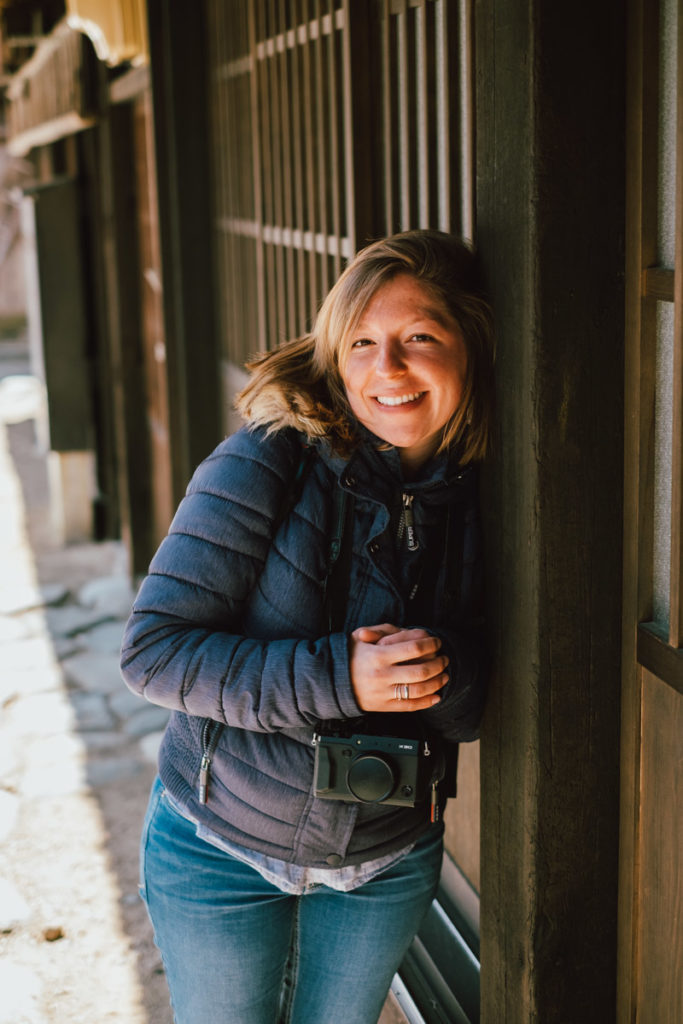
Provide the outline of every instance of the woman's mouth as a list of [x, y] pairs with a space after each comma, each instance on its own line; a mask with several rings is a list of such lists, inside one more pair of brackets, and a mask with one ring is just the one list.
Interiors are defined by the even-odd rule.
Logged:
[[426, 392], [413, 392], [413, 393], [397, 396], [379, 395], [375, 396], [375, 401], [382, 406], [393, 407], [409, 404], [418, 401]]

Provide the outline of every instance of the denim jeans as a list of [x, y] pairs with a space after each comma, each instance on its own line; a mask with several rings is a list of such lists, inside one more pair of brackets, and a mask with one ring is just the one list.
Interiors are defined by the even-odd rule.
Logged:
[[167, 975], [176, 1024], [376, 1024], [393, 977], [435, 895], [442, 857], [442, 837], [439, 828], [428, 832], [405, 858], [353, 891], [341, 893], [322, 884], [300, 896], [286, 894], [262, 877], [255, 869], [196, 836], [195, 827], [171, 805], [158, 779], [152, 792], [143, 830], [141, 853], [141, 893], [147, 905]]

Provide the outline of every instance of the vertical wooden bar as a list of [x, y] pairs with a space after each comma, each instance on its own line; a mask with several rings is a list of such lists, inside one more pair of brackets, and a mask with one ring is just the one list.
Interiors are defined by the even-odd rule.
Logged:
[[296, 32], [293, 46], [290, 46], [291, 37], [289, 32], [285, 8], [285, 0], [279, 0], [278, 6], [279, 16], [279, 41], [281, 33], [282, 42], [277, 59], [279, 74], [279, 115], [280, 135], [282, 142], [282, 185], [283, 199], [282, 222], [283, 275], [282, 288], [286, 319], [282, 323], [281, 330], [286, 332], [288, 338], [294, 337], [297, 331], [293, 229], [295, 225], [294, 208], [293, 158], [292, 130], [290, 116], [291, 104], [288, 67], [290, 60], [290, 50], [296, 46]]
[[261, 31], [256, 39], [259, 50], [259, 109], [261, 132], [262, 172], [262, 198], [264, 227], [265, 269], [264, 277], [266, 346], [270, 349], [277, 341], [277, 292], [275, 250], [272, 238], [266, 232], [272, 232], [275, 221], [275, 207], [273, 183], [275, 173], [272, 137], [272, 112], [270, 99], [269, 70], [268, 36], [269, 24], [268, 12], [269, 0], [261, 0]]
[[330, 150], [330, 184], [331, 232], [336, 242], [332, 257], [333, 270], [332, 277], [335, 281], [341, 271], [341, 195], [339, 137], [339, 97], [337, 93], [337, 63], [336, 40], [337, 32], [334, 7], [334, 0], [331, 1], [330, 8], [330, 31], [328, 39], [328, 72], [327, 76]]
[[292, 0], [293, 6], [294, 43], [291, 55], [291, 96], [292, 116], [294, 196], [293, 221], [292, 226], [300, 240], [296, 248], [295, 277], [295, 294], [296, 334], [305, 332], [308, 318], [308, 308], [306, 283], [304, 237], [305, 230], [304, 213], [304, 168], [305, 164], [302, 116], [302, 104], [306, 103], [305, 92], [301, 86], [302, 61], [301, 57], [304, 46], [303, 21], [305, 10], [301, 13], [299, 0]]
[[384, 206], [384, 234], [393, 233], [394, 217], [394, 203], [395, 181], [393, 161], [392, 100], [393, 93], [392, 84], [391, 19], [390, 0], [382, 0], [381, 31], [382, 101], [383, 172]]
[[275, 321], [271, 344], [275, 345], [280, 343], [286, 335], [286, 295], [284, 251], [282, 239], [284, 224], [283, 195], [283, 145], [282, 124], [278, 99], [278, 80], [279, 12], [276, 7], [278, 0], [270, 0], [269, 7], [272, 33], [267, 40], [270, 54], [267, 60], [269, 99], [269, 116], [268, 120], [273, 147], [272, 178], [270, 184], [273, 200], [272, 243], [274, 251], [275, 277], [274, 281], [275, 293]]
[[260, 66], [257, 51], [257, 28], [256, 21], [257, 13], [256, 4], [250, 3], [248, 7], [248, 47], [251, 59], [250, 84], [251, 128], [253, 173], [253, 216], [256, 232], [255, 249], [257, 344], [260, 351], [268, 348], [266, 307], [265, 262], [263, 236], [263, 153], [262, 145], [263, 131], [260, 114], [259, 91]]
[[377, 95], [377, 83], [373, 73], [378, 46], [374, 5], [370, 5], [361, 0], [343, 0], [344, 23], [343, 50], [344, 136], [346, 190], [347, 229], [350, 251], [354, 252], [378, 233], [382, 214], [375, 183], [368, 177], [367, 166], [380, 165], [379, 148], [381, 141], [381, 119], [378, 109], [368, 109], [367, 97]]
[[417, 172], [417, 222], [414, 226], [425, 228], [430, 227], [430, 168], [431, 156], [429, 142], [428, 69], [429, 65], [427, 31], [427, 9], [423, 3], [415, 10], [416, 79], [416, 123], [412, 134], [417, 143], [417, 152], [415, 156], [415, 165]]
[[325, 118], [328, 108], [328, 99], [325, 90], [323, 22], [321, 0], [315, 0], [315, 15], [317, 23], [317, 35], [315, 43], [315, 81], [318, 98], [316, 127], [318, 144], [317, 149], [317, 233], [321, 235], [320, 257], [319, 261], [320, 273], [321, 299], [330, 287], [328, 263], [328, 238], [329, 232], [328, 219], [327, 180], [329, 172]]
[[309, 316], [314, 317], [318, 301], [321, 297], [319, 283], [318, 265], [315, 247], [316, 217], [315, 183], [316, 179], [314, 120], [314, 107], [319, 101], [315, 86], [314, 71], [312, 57], [312, 45], [308, 6], [305, 2], [304, 16], [303, 65], [304, 83], [304, 155], [306, 170], [306, 212], [305, 227], [311, 241], [308, 251], [308, 266], [307, 277], [309, 285]]
[[239, 279], [241, 269], [235, 223], [238, 216], [236, 198], [240, 172], [237, 141], [238, 135], [237, 119], [239, 115], [234, 99], [236, 84], [230, 74], [232, 51], [229, 42], [225, 7], [219, 4], [220, 34], [218, 38], [219, 61], [217, 67], [219, 74], [217, 82], [220, 126], [218, 159], [220, 167], [221, 196], [224, 221], [221, 233], [221, 248], [224, 255], [225, 287], [222, 300], [226, 308], [225, 325], [227, 329], [227, 338], [222, 339], [223, 344], [228, 346], [234, 358], [236, 344], [244, 345], [244, 337], [241, 328], [241, 309]]
[[679, 4], [677, 24], [677, 96], [675, 217], [674, 320], [672, 459], [672, 499], [669, 642], [675, 648], [681, 647], [683, 639], [683, 7]]
[[[164, 256], [162, 265], [166, 334], [174, 500], [179, 502], [195, 467], [223, 434], [222, 403], [219, 384], [217, 340], [214, 305], [206, 299], [207, 284], [213, 273], [211, 254], [212, 213], [209, 188], [210, 142], [207, 107], [205, 6], [197, 4], [188, 5], [181, 20], [170, 0], [148, 0], [147, 7], [150, 48], [151, 83], [154, 99], [154, 123], [158, 173], [158, 190], [161, 240]], [[179, 79], [178, 67], [191, 65], [196, 71]]]
[[475, 231], [475, 184], [474, 161], [475, 137], [474, 112], [474, 72], [473, 49], [473, 0], [460, 0], [459, 60], [460, 64], [460, 151], [461, 155], [460, 168], [460, 231], [465, 238], [474, 239]]
[[408, 13], [407, 0], [403, 0], [400, 12], [396, 15], [397, 31], [397, 60], [398, 80], [397, 84], [398, 102], [398, 140], [399, 162], [399, 191], [400, 217], [399, 228], [404, 231], [411, 227], [411, 166], [409, 68], [407, 19]]

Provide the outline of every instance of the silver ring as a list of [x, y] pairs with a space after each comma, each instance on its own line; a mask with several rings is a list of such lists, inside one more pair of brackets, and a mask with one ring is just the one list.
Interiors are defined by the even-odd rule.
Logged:
[[403, 699], [408, 700], [410, 695], [409, 694], [409, 685], [404, 683], [402, 695]]
[[401, 690], [402, 688], [400, 684], [396, 684], [394, 690], [395, 700], [400, 701], [402, 700], [402, 695]]

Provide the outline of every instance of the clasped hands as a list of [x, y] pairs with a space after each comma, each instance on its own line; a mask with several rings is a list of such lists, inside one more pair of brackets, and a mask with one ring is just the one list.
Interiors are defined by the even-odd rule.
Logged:
[[433, 706], [440, 701], [439, 692], [448, 680], [448, 658], [438, 653], [441, 646], [441, 640], [421, 628], [403, 629], [387, 623], [370, 627], [358, 627], [350, 636], [350, 675], [356, 701], [364, 712], [397, 712], [422, 710]]

